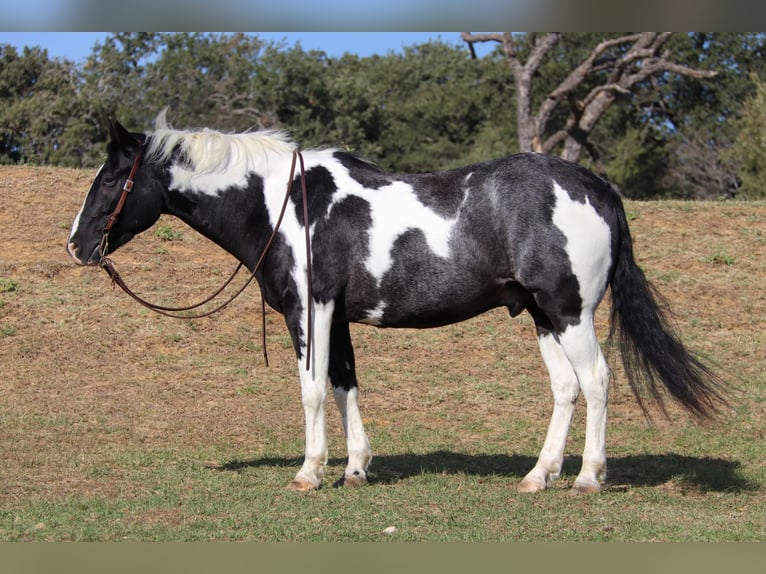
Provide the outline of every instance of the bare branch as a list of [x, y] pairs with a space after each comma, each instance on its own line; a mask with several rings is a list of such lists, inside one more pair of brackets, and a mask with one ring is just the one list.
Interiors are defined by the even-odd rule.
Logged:
[[[561, 33], [527, 34], [526, 39], [530, 50], [524, 62], [516, 52], [512, 33], [478, 33], [462, 32], [461, 37], [468, 45], [475, 59], [474, 44], [480, 42], [496, 42], [502, 44], [504, 53], [513, 75], [516, 93], [518, 137], [520, 149], [548, 153], [561, 143], [565, 144], [562, 155], [576, 161], [585, 148], [597, 160], [595, 149], [586, 139], [597, 122], [620, 94], [627, 95], [633, 86], [649, 77], [664, 73], [672, 73], [699, 79], [715, 78], [716, 71], [700, 70], [671, 62], [669, 50], [662, 50], [672, 36], [672, 32], [643, 32], [626, 34], [601, 41], [590, 52], [543, 100], [535, 114], [532, 109], [532, 85], [535, 73], [542, 65], [551, 50], [561, 39]], [[558, 129], [548, 139], [543, 139], [553, 112], [563, 100], [568, 100], [569, 115], [564, 126]], [[590, 90], [584, 98], [574, 97], [585, 81], [596, 73], [604, 74], [604, 82]]]
[[495, 41], [503, 44], [504, 39], [504, 35], [501, 33], [491, 33], [473, 34], [469, 32], [461, 32], [461, 37], [466, 43], [471, 44], [478, 42], [482, 42]]
[[708, 70], [702, 70], [691, 68], [687, 66], [669, 62], [663, 58], [654, 58], [646, 60], [638, 71], [631, 75], [626, 77], [622, 85], [628, 88], [652, 75], [662, 72], [669, 72], [699, 79], [707, 79], [712, 78], [718, 75], [718, 71]]
[[597, 58], [607, 50], [612, 47], [631, 42], [640, 40], [643, 34], [634, 34], [603, 41], [596, 46], [586, 59], [567, 76], [556, 89], [552, 91], [549, 97], [559, 99], [578, 86], [588, 74], [592, 72]]
[[647, 41], [652, 33], [638, 33], [602, 41], [592, 50], [588, 57], [567, 76], [547, 97], [543, 102], [536, 116], [535, 121], [541, 131], [547, 123], [553, 111], [564, 97], [579, 86], [589, 74], [593, 73], [596, 61], [604, 52], [611, 48], [619, 45], [642, 40]]
[[545, 141], [541, 147], [541, 152], [547, 154], [551, 152], [556, 146], [563, 142], [569, 137], [570, 133], [567, 129], [561, 129], [556, 132], [548, 138]]
[[506, 58], [510, 61], [515, 58], [513, 47], [513, 41], [510, 33], [489, 33], [473, 34], [469, 32], [461, 32], [461, 37], [468, 45], [472, 59], [476, 59], [476, 54], [474, 46], [475, 43], [492, 42], [497, 42], [503, 45]]
[[549, 33], [540, 38], [539, 36], [535, 36], [530, 55], [525, 65], [524, 66], [530, 76], [538, 69], [547, 53], [559, 42], [561, 35], [558, 33]]
[[630, 93], [628, 89], [619, 84], [608, 84], [600, 86], [593, 88], [582, 102], [582, 107], [587, 107], [601, 92], [611, 92], [626, 95]]

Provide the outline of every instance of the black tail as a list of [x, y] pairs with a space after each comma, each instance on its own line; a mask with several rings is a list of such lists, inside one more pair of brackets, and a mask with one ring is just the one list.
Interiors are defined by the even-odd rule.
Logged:
[[722, 383], [710, 369], [690, 354], [673, 331], [667, 320], [668, 307], [645, 276], [634, 260], [631, 237], [621, 200], [617, 210], [620, 230], [619, 249], [611, 285], [612, 296], [611, 329], [610, 337], [617, 331], [624, 366], [631, 390], [644, 412], [648, 414], [642, 395], [647, 391], [656, 401], [663, 413], [667, 416], [663, 405], [661, 387], [665, 388], [670, 394], [695, 415], [709, 418], [727, 403], [721, 394]]

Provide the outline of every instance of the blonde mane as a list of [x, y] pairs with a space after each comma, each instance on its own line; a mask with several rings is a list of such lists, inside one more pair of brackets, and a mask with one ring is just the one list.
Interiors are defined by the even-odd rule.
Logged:
[[188, 130], [173, 129], [168, 123], [165, 109], [155, 119], [155, 131], [150, 132], [149, 146], [146, 152], [149, 161], [166, 162], [178, 148], [185, 168], [202, 173], [222, 172], [233, 168], [257, 172], [270, 154], [290, 154], [297, 147], [284, 132], [271, 130], [237, 133], [224, 133], [207, 128]]

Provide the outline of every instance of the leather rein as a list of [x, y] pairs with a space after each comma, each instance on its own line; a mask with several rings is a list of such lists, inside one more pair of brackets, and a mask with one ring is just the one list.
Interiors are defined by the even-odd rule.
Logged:
[[[220, 288], [207, 298], [195, 304], [179, 307], [166, 307], [145, 300], [128, 287], [115, 267], [113, 261], [107, 256], [109, 233], [117, 221], [133, 188], [135, 176], [143, 156], [144, 146], [142, 144], [135, 158], [129, 175], [124, 185], [116, 207], [108, 217], [103, 231], [99, 249], [100, 259], [98, 265], [110, 276], [113, 285], [117, 285], [129, 296], [143, 306], [159, 314], [173, 318], [190, 320], [207, 317], [225, 308], [249, 286], [262, 266], [280, 228], [290, 197], [297, 161], [300, 167], [300, 171], [306, 251], [308, 299], [307, 306], [307, 336], [306, 371], [310, 369], [312, 338], [312, 307], [313, 299], [311, 253], [307, 193], [304, 162], [302, 155], [298, 150], [293, 150], [290, 172], [285, 195], [277, 221], [269, 238], [247, 281], [231, 296], [212, 310], [197, 314], [176, 314], [196, 309], [212, 301], [219, 296], [235, 277], [244, 265], [240, 262], [230, 277]], [[266, 330], [265, 301], [262, 292], [261, 301], [263, 357], [268, 367], [268, 356], [266, 348]]]

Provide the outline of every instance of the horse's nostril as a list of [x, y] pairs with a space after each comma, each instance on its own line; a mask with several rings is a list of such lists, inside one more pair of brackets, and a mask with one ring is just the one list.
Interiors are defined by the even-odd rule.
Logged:
[[79, 246], [76, 242], [69, 242], [67, 245], [67, 251], [72, 258], [78, 265], [82, 265], [84, 263], [79, 260], [78, 256]]

